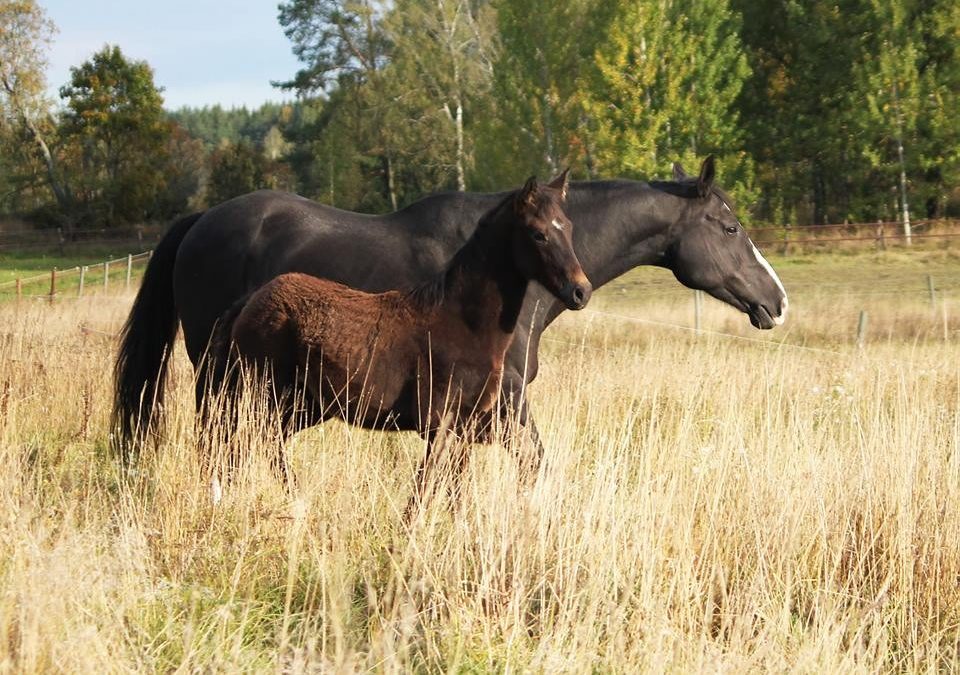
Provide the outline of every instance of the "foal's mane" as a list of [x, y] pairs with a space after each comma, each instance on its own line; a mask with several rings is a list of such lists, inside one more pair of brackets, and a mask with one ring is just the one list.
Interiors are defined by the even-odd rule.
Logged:
[[505, 207], [511, 206], [518, 191], [513, 191], [505, 195], [497, 205], [483, 214], [474, 233], [457, 252], [444, 269], [436, 274], [430, 279], [413, 288], [407, 292], [406, 297], [416, 306], [423, 311], [440, 305], [443, 301], [450, 274], [460, 268], [464, 262], [462, 254], [467, 245], [475, 239], [478, 233], [489, 224], [500, 219]]
[[[498, 204], [482, 215], [474, 233], [456, 253], [445, 269], [426, 282], [410, 290], [406, 296], [418, 307], [423, 310], [435, 307], [442, 303], [451, 274], [470, 261], [467, 253], [472, 242], [493, 224], [498, 222], [512, 211], [515, 199], [522, 190], [514, 190], [505, 195]], [[549, 205], [562, 201], [563, 197], [559, 189], [546, 184], [540, 184], [536, 193], [537, 197], [536, 207], [538, 215]]]

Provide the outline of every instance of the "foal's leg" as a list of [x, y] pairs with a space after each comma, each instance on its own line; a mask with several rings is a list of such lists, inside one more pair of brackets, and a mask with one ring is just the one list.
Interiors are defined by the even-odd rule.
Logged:
[[296, 479], [287, 461], [286, 449], [288, 440], [299, 431], [317, 423], [317, 408], [307, 388], [298, 385], [295, 370], [284, 372], [274, 369], [270, 384], [271, 399], [270, 404], [270, 412], [277, 425], [278, 441], [274, 450], [271, 454], [271, 467], [276, 478], [284, 483], [289, 490], [296, 489]]
[[[427, 445], [425, 453], [418, 466], [415, 476], [415, 488], [406, 508], [404, 517], [408, 520], [417, 506], [424, 504], [434, 496], [440, 480], [446, 476], [448, 494], [454, 502], [459, 501], [461, 478], [468, 461], [467, 442], [452, 414], [447, 414], [442, 419], [439, 425], [427, 432]], [[439, 472], [443, 469], [448, 469], [447, 476]]]
[[429, 430], [427, 434], [426, 450], [415, 472], [414, 485], [414, 491], [408, 500], [404, 513], [404, 521], [409, 522], [419, 507], [425, 504], [428, 496], [427, 489], [435, 471], [436, 457], [436, 447], [439, 435], [438, 430]]

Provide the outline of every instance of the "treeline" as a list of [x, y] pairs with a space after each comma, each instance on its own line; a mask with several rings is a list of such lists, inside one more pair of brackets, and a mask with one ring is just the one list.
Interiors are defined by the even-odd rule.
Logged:
[[[719, 158], [721, 180], [755, 221], [798, 224], [898, 219], [906, 194], [913, 218], [959, 214], [960, 205], [960, 9], [954, 0], [650, 0], [569, 0], [559, 3], [536, 0], [288, 0], [280, 5], [279, 18], [303, 67], [282, 84], [297, 104], [268, 104], [257, 110], [185, 109], [166, 114], [147, 64], [126, 61], [118, 48], [108, 47], [77, 68], [61, 93], [62, 111], [52, 115], [28, 95], [32, 81], [20, 50], [20, 78], [7, 87], [6, 59], [2, 58], [5, 153], [0, 156], [0, 209], [76, 226], [169, 218], [262, 186], [289, 189], [340, 207], [376, 212], [394, 209], [435, 190], [494, 190], [516, 185], [531, 173], [546, 176], [570, 165], [578, 178], [667, 176], [673, 160], [694, 166], [710, 152]], [[0, 1], [0, 26], [10, 26], [8, 6], [32, 6], [30, 0]], [[41, 25], [34, 43], [43, 47], [42, 12], [33, 7]]]

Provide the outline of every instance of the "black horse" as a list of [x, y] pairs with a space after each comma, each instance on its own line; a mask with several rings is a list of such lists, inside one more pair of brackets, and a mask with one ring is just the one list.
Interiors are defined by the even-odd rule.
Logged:
[[[239, 300], [280, 274], [299, 271], [370, 292], [413, 288], [436, 275], [471, 236], [481, 215], [502, 200], [506, 194], [445, 193], [429, 196], [397, 212], [380, 216], [364, 215], [325, 206], [296, 195], [266, 190], [243, 195], [175, 223], [155, 249], [124, 330], [116, 367], [115, 416], [121, 447], [127, 450], [148, 425], [152, 410], [162, 403], [167, 363], [178, 325], [182, 325], [188, 354], [197, 369], [197, 405], [202, 408], [206, 387], [204, 355], [218, 318]], [[783, 322], [788, 302], [780, 280], [741, 227], [728, 198], [714, 183], [714, 160], [708, 156], [697, 177], [688, 177], [679, 165], [674, 164], [674, 180], [647, 183], [623, 180], [570, 183], [565, 211], [576, 225], [574, 244], [587, 276], [597, 288], [640, 264], [669, 268], [683, 285], [704, 291], [746, 313], [756, 328], [769, 329]], [[524, 389], [537, 375], [539, 336], [566, 307], [538, 284], [529, 285], [516, 331], [505, 362], [502, 400], [515, 403], [516, 420], [537, 436], [525, 404]]]

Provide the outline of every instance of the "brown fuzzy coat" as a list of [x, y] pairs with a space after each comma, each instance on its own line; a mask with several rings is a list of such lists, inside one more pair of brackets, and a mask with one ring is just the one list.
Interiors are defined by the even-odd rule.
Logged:
[[[261, 367], [269, 364], [275, 386], [280, 389], [296, 384], [306, 387], [313, 401], [319, 404], [322, 418], [338, 416], [360, 426], [425, 431], [437, 428], [445, 411], [462, 421], [474, 413], [490, 411], [495, 401], [505, 353], [513, 334], [484, 325], [473, 329], [457, 318], [463, 310], [462, 303], [445, 303], [423, 308], [414, 296], [393, 291], [373, 295], [330, 281], [296, 273], [279, 276], [254, 293], [238, 313], [229, 336], [243, 360]], [[491, 288], [476, 288], [474, 295], [482, 296], [496, 290]], [[498, 305], [495, 297], [474, 300]]]

